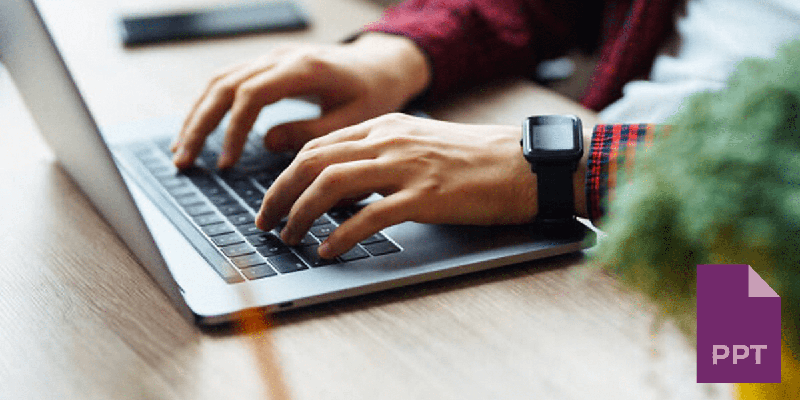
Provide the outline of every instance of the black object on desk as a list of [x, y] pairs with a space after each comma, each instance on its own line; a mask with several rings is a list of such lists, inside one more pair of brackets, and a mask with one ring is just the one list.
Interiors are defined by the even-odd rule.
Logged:
[[229, 7], [151, 15], [134, 15], [121, 17], [121, 33], [123, 44], [127, 46], [141, 45], [151, 43], [211, 37], [228, 36], [245, 33], [297, 30], [306, 28], [309, 24], [307, 16], [292, 1], [280, 1]]

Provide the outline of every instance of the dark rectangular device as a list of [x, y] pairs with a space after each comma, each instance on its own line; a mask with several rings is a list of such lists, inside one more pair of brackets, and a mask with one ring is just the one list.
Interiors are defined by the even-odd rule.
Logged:
[[121, 22], [122, 41], [126, 46], [130, 46], [161, 42], [220, 36], [229, 36], [244, 33], [296, 30], [305, 28], [309, 25], [307, 16], [291, 0], [274, 2], [256, 3], [238, 6], [152, 15], [134, 15], [122, 17]]

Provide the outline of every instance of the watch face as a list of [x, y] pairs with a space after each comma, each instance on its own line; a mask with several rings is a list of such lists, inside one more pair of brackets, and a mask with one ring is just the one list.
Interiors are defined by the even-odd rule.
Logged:
[[563, 116], [555, 115], [553, 116], [539, 116], [531, 117], [525, 120], [522, 144], [525, 156], [532, 162], [537, 162], [549, 160], [557, 160], [568, 161], [579, 159], [583, 153], [582, 125], [577, 116]]
[[575, 147], [573, 135], [573, 123], [560, 123], [552, 125], [532, 125], [531, 129], [533, 141], [531, 146], [533, 150], [570, 150]]

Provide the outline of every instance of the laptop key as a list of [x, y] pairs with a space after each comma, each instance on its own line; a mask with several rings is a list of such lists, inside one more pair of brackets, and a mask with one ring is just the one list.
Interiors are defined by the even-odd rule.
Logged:
[[182, 174], [188, 178], [198, 187], [214, 186], [218, 186], [217, 182], [215, 181], [207, 171], [197, 168], [192, 168], [187, 170], [182, 171]]
[[364, 245], [364, 247], [371, 255], [376, 256], [398, 252], [401, 250], [393, 243], [387, 240], [384, 241], [377, 242]]
[[193, 188], [188, 186], [182, 186], [180, 187], [166, 188], [168, 192], [173, 197], [177, 199], [186, 196], [192, 195], [198, 192]]
[[303, 270], [308, 268], [303, 262], [302, 260], [292, 253], [286, 253], [278, 255], [275, 256], [267, 257], [267, 259], [272, 266], [280, 273], [288, 273]]
[[251, 267], [262, 264], [265, 264], [264, 258], [257, 253], [252, 253], [254, 254], [250, 254], [234, 257], [232, 257], [231, 260], [238, 268], [243, 269]]
[[263, 193], [259, 190], [251, 183], [249, 181], [245, 181], [235, 186], [231, 186], [234, 191], [241, 197], [244, 199], [254, 197], [263, 198]]
[[361, 241], [360, 244], [365, 245], [369, 244], [383, 241], [387, 240], [385, 236], [379, 232]]
[[300, 246], [304, 246], [315, 245], [319, 243], [320, 242], [309, 233], [306, 233], [306, 234], [299, 244]]
[[157, 148], [166, 153], [170, 155], [172, 154], [170, 150], [169, 150], [172, 143], [173, 139], [169, 137], [163, 137], [165, 138], [160, 138], [153, 141], [153, 142]]
[[324, 259], [319, 256], [317, 252], [319, 245], [312, 245], [310, 246], [295, 247], [295, 249], [302, 258], [306, 261], [313, 267], [320, 267], [328, 265], [336, 264], [338, 260], [332, 259]]
[[210, 205], [206, 204], [202, 204], [198, 205], [190, 206], [183, 208], [189, 215], [193, 217], [205, 214], [213, 213], [214, 209]]
[[227, 204], [218, 206], [218, 210], [224, 215], [228, 216], [237, 214], [248, 213], [248, 211], [237, 203], [233, 204]]
[[219, 153], [206, 147], [203, 149], [199, 155], [199, 157], [206, 166], [212, 167], [216, 165], [217, 160]]
[[203, 200], [197, 193], [193, 193], [186, 196], [176, 198], [177, 203], [183, 207], [193, 206], [201, 204], [205, 204]]
[[285, 253], [289, 252], [289, 247], [284, 244], [278, 237], [271, 233], [264, 233], [256, 235], [246, 236], [247, 240], [252, 244], [257, 247], [257, 249], [263, 256], [268, 256]]
[[211, 239], [216, 245], [221, 247], [244, 242], [244, 237], [234, 232], [235, 233], [230, 233], [211, 237]]
[[185, 180], [178, 177], [172, 176], [166, 176], [168, 177], [163, 177], [159, 179], [161, 185], [168, 189], [171, 188], [183, 187], [189, 185]]
[[318, 218], [312, 223], [312, 226], [317, 226], [321, 225], [330, 224], [330, 219], [325, 215], [323, 215]]
[[198, 189], [204, 194], [209, 197], [222, 194], [226, 194], [225, 190], [220, 186], [215, 183], [213, 185], [209, 184], [210, 185], [200, 186], [198, 184]]
[[352, 216], [351, 212], [347, 210], [339, 208], [340, 209], [332, 209], [327, 212], [328, 216], [332, 219], [337, 223], [340, 224]]
[[236, 201], [232, 196], [227, 193], [223, 192], [215, 195], [207, 196], [207, 197], [210, 202], [216, 206], [220, 206], [222, 205], [235, 203]]
[[226, 222], [217, 223], [210, 225], [202, 226], [201, 228], [206, 235], [213, 236], [231, 233], [235, 232], [234, 227]]
[[245, 242], [241, 242], [243, 243], [234, 244], [227, 246], [219, 247], [225, 255], [229, 257], [234, 257], [254, 253], [255, 249], [252, 246]]
[[256, 213], [260, 210], [262, 203], [262, 197], [260, 196], [257, 198], [253, 198], [245, 199], [246, 202], [248, 206], [252, 208]]
[[237, 225], [254, 224], [255, 220], [253, 216], [248, 213], [244, 213], [240, 214], [232, 215], [227, 216], [228, 219], [232, 224]]
[[318, 238], [325, 238], [331, 234], [336, 227], [332, 224], [326, 222], [325, 224], [313, 226], [308, 230]]
[[275, 246], [263, 245], [261, 246], [257, 246], [256, 249], [262, 256], [267, 257], [273, 256], [281, 254], [289, 253], [289, 248], [285, 246]]
[[202, 227], [202, 226], [224, 222], [224, 219], [219, 214], [215, 213], [211, 213], [207, 214], [198, 215], [193, 217], [195, 223]]
[[233, 188], [240, 184], [244, 182], [248, 182], [248, 177], [240, 171], [228, 169], [219, 171], [218, 176], [227, 184]]
[[148, 166], [150, 173], [158, 179], [162, 179], [170, 177], [177, 177], [177, 170], [174, 166], [168, 165], [150, 164], [152, 165]]
[[261, 185], [263, 188], [267, 189], [271, 186], [274, 181], [274, 179], [271, 174], [264, 174], [264, 175], [256, 177], [255, 179], [257, 183]]
[[239, 232], [244, 236], [260, 234], [265, 232], [254, 225], [241, 225], [236, 227]]
[[369, 257], [369, 253], [358, 245], [355, 246], [355, 247], [339, 256], [341, 260], [346, 262]]
[[276, 276], [277, 274], [269, 265], [265, 264], [261, 264], [249, 268], [243, 269], [242, 272], [248, 280], [253, 280], [260, 279], [268, 277]]

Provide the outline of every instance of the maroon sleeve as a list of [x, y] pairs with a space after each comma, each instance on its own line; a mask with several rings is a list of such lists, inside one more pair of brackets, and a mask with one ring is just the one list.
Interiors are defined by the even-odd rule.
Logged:
[[[534, 0], [409, 0], [388, 10], [380, 20], [367, 26], [364, 30], [402, 35], [415, 41], [426, 54], [431, 64], [433, 79], [426, 95], [426, 99], [434, 99], [465, 85], [471, 86], [495, 78], [511, 75], [532, 75], [531, 71], [538, 61], [560, 54], [579, 44], [579, 36], [588, 30], [585, 20], [586, 10], [595, 10], [599, 8], [586, 5], [591, 2], [583, 0], [566, 0], [556, 1]], [[594, 17], [599, 20], [601, 12]]]

